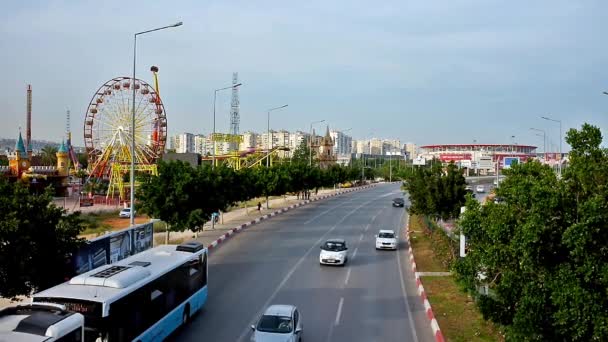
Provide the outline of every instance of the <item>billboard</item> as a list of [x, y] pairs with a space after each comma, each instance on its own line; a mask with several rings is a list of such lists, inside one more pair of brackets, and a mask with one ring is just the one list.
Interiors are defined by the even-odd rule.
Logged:
[[440, 160], [443, 162], [457, 161], [464, 160], [471, 160], [473, 156], [469, 153], [465, 153], [447, 154], [442, 153], [441, 155], [440, 153]]
[[413, 165], [423, 166], [426, 165], [426, 159], [424, 158], [418, 157], [414, 159], [413, 160]]
[[503, 160], [503, 168], [507, 169], [511, 167], [512, 165], [516, 165], [520, 163], [520, 158], [518, 157], [505, 157]]
[[153, 246], [153, 226], [152, 222], [138, 225], [119, 231], [114, 232], [88, 241], [72, 255], [72, 268], [75, 275], [81, 274], [103, 265], [113, 263], [150, 248]]
[[477, 164], [479, 169], [491, 169], [493, 168], [493, 164], [492, 157], [480, 157], [478, 162]]
[[472, 168], [473, 166], [473, 162], [470, 160], [461, 160], [460, 162], [459, 160], [460, 167], [465, 168]]

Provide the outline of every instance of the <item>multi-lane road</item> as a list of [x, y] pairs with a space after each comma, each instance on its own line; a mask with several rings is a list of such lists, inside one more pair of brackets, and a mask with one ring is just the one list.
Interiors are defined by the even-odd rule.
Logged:
[[[205, 308], [193, 318], [191, 324], [171, 337], [173, 341], [250, 341], [251, 326], [269, 304], [294, 304], [299, 308], [304, 326], [303, 341], [434, 341], [421, 301], [416, 291], [407, 254], [407, 246], [402, 234], [406, 219], [405, 209], [392, 207], [392, 198], [402, 196], [397, 184], [382, 184], [372, 189], [346, 194], [314, 203], [278, 216], [242, 231], [211, 253], [209, 268], [209, 298]], [[320, 266], [319, 259], [320, 245], [328, 238], [345, 238], [349, 247], [349, 259], [346, 267]], [[398, 251], [375, 251], [374, 237], [379, 229], [393, 229], [400, 232], [400, 247]]]

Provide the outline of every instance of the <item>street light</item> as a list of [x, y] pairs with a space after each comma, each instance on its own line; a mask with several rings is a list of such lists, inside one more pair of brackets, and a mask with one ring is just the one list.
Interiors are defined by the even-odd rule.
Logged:
[[268, 168], [270, 165], [270, 155], [272, 147], [273, 140], [271, 136], [270, 135], [270, 124], [269, 126], [270, 120], [270, 112], [276, 110], [284, 108], [288, 106], [288, 103], [284, 105], [279, 107], [272, 108], [266, 111], [268, 115], [267, 120], [267, 129], [268, 139], [270, 140], [270, 144], [268, 144], [267, 165]]
[[310, 126], [310, 130], [309, 149], [309, 167], [312, 167], [312, 141], [313, 137], [312, 134], [312, 130], [313, 124], [326, 122], [325, 121], [323, 118], [323, 120], [315, 121], [311, 122]]
[[[364, 175], [365, 161], [364, 153], [362, 153], [362, 185], [365, 177]], [[371, 138], [374, 134], [373, 132], [367, 135], [370, 138], [365, 140], [370, 140], [369, 146], [370, 156], [371, 154]]]
[[560, 138], [559, 151], [560, 155], [558, 169], [558, 173], [561, 179], [562, 165], [562, 124], [561, 120], [559, 120], [543, 116], [541, 116], [542, 119], [550, 121], [559, 123], [560, 134]]
[[135, 163], [135, 109], [136, 89], [135, 85], [136, 69], [136, 56], [137, 36], [152, 32], [175, 27], [181, 26], [183, 24], [181, 21], [177, 23], [172, 25], [157, 28], [145, 31], [138, 32], [134, 34], [133, 72], [132, 83], [133, 81], [132, 87], [133, 91], [132, 102], [132, 109], [131, 132], [132, 136], [131, 147], [131, 156], [130, 185], [130, 225], [133, 226], [135, 217], [134, 205], [135, 195], [134, 183]]
[[535, 128], [530, 128], [530, 130], [539, 131], [537, 132], [542, 132], [543, 140], [543, 156], [544, 154], [543, 160], [547, 159], [546, 158], [546, 132], [544, 130]]
[[216, 161], [216, 144], [215, 140], [216, 128], [216, 102], [217, 92], [224, 90], [237, 88], [238, 87], [242, 85], [242, 83], [240, 83], [227, 87], [222, 88], [214, 90], [213, 111], [213, 132], [212, 136], [213, 146], [212, 165], [212, 169], [214, 169]]

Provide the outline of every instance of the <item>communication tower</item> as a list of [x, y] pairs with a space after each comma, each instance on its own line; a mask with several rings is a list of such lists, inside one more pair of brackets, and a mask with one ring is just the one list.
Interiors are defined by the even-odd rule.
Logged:
[[[230, 134], [235, 136], [239, 134], [239, 126], [240, 120], [239, 107], [240, 105], [238, 93], [238, 87], [234, 86], [238, 84], [238, 73], [233, 73], [232, 85], [233, 83], [232, 92], [231, 106], [230, 119]], [[230, 142], [229, 147], [230, 145], [230, 151], [236, 151], [239, 147], [237, 142]]]
[[[66, 111], [66, 146], [68, 150], [69, 161], [73, 165], [76, 170], [80, 168], [80, 166], [72, 145], [71, 142], [71, 135], [70, 120], [71, 122], [70, 116], [70, 112], [69, 107]], [[68, 169], [70, 168], [70, 164], [68, 162]]]
[[26, 141], [26, 148], [28, 157], [31, 158], [32, 156], [32, 151], [31, 128], [32, 105], [32, 89], [31, 85], [27, 85], [27, 102], [26, 106], [27, 116]]

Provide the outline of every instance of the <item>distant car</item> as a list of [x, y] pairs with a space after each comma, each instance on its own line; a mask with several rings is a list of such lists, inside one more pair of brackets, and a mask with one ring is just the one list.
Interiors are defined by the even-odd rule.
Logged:
[[404, 199], [402, 198], [394, 198], [393, 201], [392, 205], [395, 207], [404, 207]]
[[497, 204], [504, 203], [504, 199], [501, 197], [497, 196], [495, 197], [494, 198], [494, 203]]
[[320, 248], [321, 248], [319, 259], [320, 264], [325, 265], [339, 265], [344, 266], [347, 261], [347, 251], [348, 249], [345, 240], [341, 239], [330, 239], [325, 242]]
[[473, 189], [474, 188], [470, 185], [466, 185], [465, 187], [465, 191], [472, 191]]
[[121, 218], [130, 218], [131, 216], [131, 209], [129, 208], [125, 208], [120, 211], [119, 216]]
[[485, 191], [485, 189], [483, 185], [478, 185], [476, 188], [476, 192], [479, 193], [484, 193]]
[[256, 325], [252, 325], [253, 334], [251, 338], [251, 342], [273, 342], [277, 341], [294, 342], [301, 342], [303, 329], [302, 319], [298, 310], [294, 305], [270, 305], [265, 311], [259, 320]]
[[380, 230], [376, 236], [375, 247], [377, 249], [389, 249], [396, 250], [398, 245], [398, 241], [396, 236], [393, 230]]

